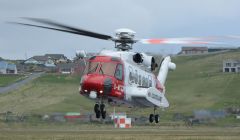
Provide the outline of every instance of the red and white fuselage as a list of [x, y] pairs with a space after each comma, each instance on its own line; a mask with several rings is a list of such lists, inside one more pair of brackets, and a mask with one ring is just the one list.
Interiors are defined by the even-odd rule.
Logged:
[[[171, 62], [170, 57], [166, 57], [162, 62], [161, 67], [159, 73], [157, 77], [151, 72], [150, 65], [149, 67], [143, 64], [136, 63], [133, 61], [133, 57], [136, 53], [132, 52], [114, 51], [107, 50], [103, 50], [99, 55], [89, 58], [87, 66], [85, 72], [80, 83], [80, 94], [81, 94], [92, 99], [98, 100], [102, 98], [106, 100], [112, 104], [125, 104], [135, 106], [150, 107], [154, 106], [161, 107], [167, 107], [170, 105], [164, 95], [165, 93], [165, 89], [164, 85], [167, 75], [169, 69], [175, 69], [175, 64]], [[145, 64], [148, 64], [146, 60]]]

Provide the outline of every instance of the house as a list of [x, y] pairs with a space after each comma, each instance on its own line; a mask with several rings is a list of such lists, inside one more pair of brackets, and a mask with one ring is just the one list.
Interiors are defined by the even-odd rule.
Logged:
[[15, 74], [19, 73], [17, 72], [17, 68], [15, 64], [9, 63], [5, 61], [0, 61], [0, 74]]
[[74, 67], [74, 74], [78, 74], [78, 75], [82, 76], [86, 66], [86, 61], [87, 61], [84, 57], [83, 59], [75, 60], [74, 63], [75, 64]]
[[34, 56], [30, 58], [25, 61], [24, 64], [28, 64], [41, 65], [48, 67], [55, 67], [54, 61], [49, 57], [45, 56]]
[[224, 60], [223, 63], [223, 72], [235, 72], [236, 73], [240, 72], [240, 60], [236, 60], [228, 59], [229, 60]]
[[74, 65], [76, 64], [72, 63], [61, 63], [57, 64], [56, 68], [57, 66], [57, 72], [63, 74], [73, 74], [74, 72]]
[[211, 53], [218, 52], [222, 52], [231, 51], [238, 50], [238, 48], [224, 47], [210, 47], [212, 48], [208, 48], [208, 52]]
[[206, 47], [182, 47], [182, 49], [180, 53], [180, 54], [189, 55], [203, 54], [207, 54], [208, 52], [208, 48]]
[[55, 64], [62, 63], [67, 63], [68, 61], [67, 57], [65, 56], [63, 55], [65, 54], [45, 54], [46, 57], [51, 58], [54, 62]]
[[68, 63], [61, 63], [57, 64], [56, 69], [57, 69], [57, 73], [66, 74], [73, 74], [82, 75], [85, 69], [86, 64], [84, 59], [80, 59], [78, 60], [74, 61], [76, 62]]

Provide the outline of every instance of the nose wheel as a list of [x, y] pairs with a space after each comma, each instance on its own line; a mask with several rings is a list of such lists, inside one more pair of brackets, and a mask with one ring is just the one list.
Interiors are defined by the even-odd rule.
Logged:
[[101, 118], [104, 119], [106, 118], [106, 114], [105, 105], [106, 104], [102, 103], [99, 105], [97, 102], [94, 106], [94, 111], [96, 115], [96, 119], [97, 118], [103, 117]]
[[152, 123], [155, 121], [155, 123], [159, 123], [159, 114], [157, 114], [155, 113], [157, 108], [155, 106], [154, 108], [154, 114], [150, 114], [149, 117], [149, 122]]
[[106, 115], [105, 104], [102, 103], [100, 106], [100, 110], [102, 118], [103, 119], [107, 118], [106, 117]]
[[100, 118], [100, 114], [101, 116], [100, 112], [101, 113], [100, 111], [100, 107], [98, 103], [96, 103], [94, 107], [94, 111], [96, 116], [96, 118]]

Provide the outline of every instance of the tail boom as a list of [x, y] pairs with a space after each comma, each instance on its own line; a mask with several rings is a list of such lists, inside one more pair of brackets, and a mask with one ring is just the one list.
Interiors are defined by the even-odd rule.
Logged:
[[164, 85], [165, 85], [166, 80], [168, 73], [169, 70], [175, 70], [176, 68], [176, 64], [172, 62], [171, 63], [171, 59], [170, 56], [168, 56], [164, 58], [161, 64], [161, 65], [157, 78], [163, 86]]

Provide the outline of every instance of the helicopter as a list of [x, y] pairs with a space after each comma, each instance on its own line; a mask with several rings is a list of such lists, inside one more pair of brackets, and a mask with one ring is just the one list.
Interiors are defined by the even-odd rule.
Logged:
[[[147, 39], [136, 39], [135, 36], [136, 32], [130, 29], [125, 28], [117, 29], [114, 36], [107, 35], [91, 31], [70, 26], [49, 20], [36, 18], [22, 18], [32, 22], [40, 23], [45, 25], [24, 23], [20, 22], [10, 22], [12, 23], [21, 25], [41, 28], [64, 32], [79, 35], [85, 36], [108, 41], [113, 41], [115, 45], [115, 50], [103, 50], [98, 54], [89, 58], [87, 61], [85, 70], [80, 82], [79, 91], [80, 95], [84, 96], [95, 101], [96, 101], [93, 109], [97, 118], [105, 119], [107, 114], [106, 110], [105, 103], [109, 103], [111, 105], [125, 105], [135, 107], [151, 107], [155, 110], [149, 116], [149, 122], [153, 124], [154, 120], [156, 124], [159, 122], [159, 114], [155, 113], [157, 108], [165, 108], [169, 107], [169, 103], [165, 95], [166, 93], [165, 84], [169, 70], [176, 70], [176, 64], [171, 61], [171, 57], [167, 56], [163, 58], [160, 64], [157, 63], [154, 57], [143, 52], [135, 52], [131, 51], [135, 43], [139, 42], [145, 44], [208, 44], [209, 42], [205, 41], [201, 38], [169, 38]], [[81, 50], [76, 52], [77, 57], [81, 58], [85, 58], [86, 54], [84, 50]], [[154, 76], [153, 71], [159, 68], [158, 74]]]

